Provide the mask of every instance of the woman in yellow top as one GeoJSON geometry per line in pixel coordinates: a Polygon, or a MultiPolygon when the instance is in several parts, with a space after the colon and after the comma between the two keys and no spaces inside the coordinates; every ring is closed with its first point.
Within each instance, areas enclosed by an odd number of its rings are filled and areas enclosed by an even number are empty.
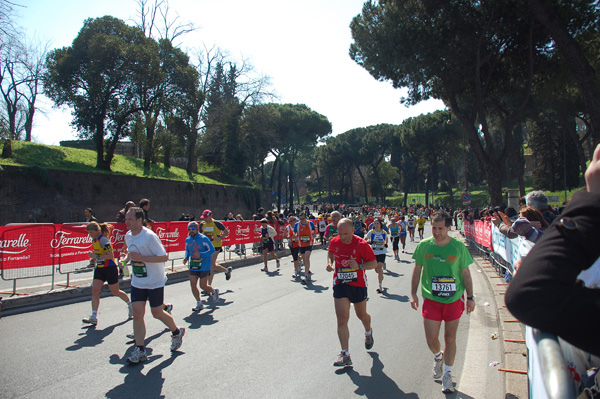
{"type": "Polygon", "coordinates": [[[96,260],[96,266],[94,272],[92,287],[92,316],[81,321],[95,326],[97,323],[97,313],[100,301],[100,295],[104,282],[107,282],[112,294],[122,299],[128,306],[128,319],[133,317],[131,303],[127,294],[119,289],[118,278],[119,276],[117,264],[114,258],[113,249],[109,239],[110,233],[112,226],[105,223],[89,222],[86,227],[86,231],[93,241],[93,251],[88,252],[88,258],[96,260]]]}

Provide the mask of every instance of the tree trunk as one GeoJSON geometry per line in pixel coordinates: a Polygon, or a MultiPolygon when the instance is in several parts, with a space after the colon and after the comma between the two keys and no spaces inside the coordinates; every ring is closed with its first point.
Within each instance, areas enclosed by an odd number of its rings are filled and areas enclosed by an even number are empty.
{"type": "MultiPolygon", "coordinates": [[[[275,187],[275,177],[279,163],[279,158],[277,155],[274,162],[271,173],[269,188],[273,191],[275,187]]],[[[263,173],[264,175],[264,170],[263,173]]]]}
{"type": "Polygon", "coordinates": [[[33,120],[36,108],[35,107],[35,96],[32,101],[28,101],[28,109],[26,115],[26,119],[24,127],[25,129],[26,134],[25,141],[30,142],[31,142],[32,138],[32,130],[33,120]]]}
{"type": "MultiPolygon", "coordinates": [[[[278,209],[281,209],[281,188],[282,184],[281,177],[282,163],[284,162],[279,162],[278,173],[278,177],[277,196],[277,205],[278,209]]],[[[292,205],[293,204],[290,204],[290,208],[292,205]]]]}
{"type": "Polygon", "coordinates": [[[188,174],[194,173],[198,173],[198,164],[196,154],[196,149],[198,133],[195,127],[192,127],[188,133],[188,139],[186,152],[187,158],[186,170],[188,174]]]}
{"type": "Polygon", "coordinates": [[[12,142],[10,138],[8,138],[4,140],[4,144],[2,152],[1,157],[5,159],[13,157],[12,156],[12,142]]]}
{"type": "Polygon", "coordinates": [[[153,155],[153,150],[155,130],[155,120],[150,115],[146,114],[146,144],[144,152],[144,173],[147,174],[149,173],[153,155]]]}
{"type": "Polygon", "coordinates": [[[367,189],[368,191],[366,180],[360,168],[360,166],[356,166],[356,168],[363,183],[365,202],[365,203],[369,203],[368,193],[367,189]]]}
{"type": "Polygon", "coordinates": [[[104,121],[103,119],[96,124],[96,129],[94,135],[94,140],[96,148],[97,154],[97,161],[96,168],[104,170],[110,171],[110,164],[106,164],[104,157],[104,121]]]}
{"type": "Polygon", "coordinates": [[[165,146],[164,151],[164,169],[168,171],[171,168],[170,159],[172,147],[171,143],[167,143],[165,146]]]}
{"type": "MultiPolygon", "coordinates": [[[[293,205],[294,197],[293,199],[294,193],[294,189],[293,191],[294,185],[294,171],[295,155],[290,155],[288,162],[289,170],[289,182],[288,180],[290,195],[290,204],[293,205]]],[[[300,199],[298,195],[297,201],[298,199],[298,203],[300,203],[300,199]]]]}

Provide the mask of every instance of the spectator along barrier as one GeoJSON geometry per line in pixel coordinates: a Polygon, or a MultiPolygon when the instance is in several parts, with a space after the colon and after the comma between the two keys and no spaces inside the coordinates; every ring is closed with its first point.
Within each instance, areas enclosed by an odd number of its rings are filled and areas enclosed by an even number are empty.
{"type": "MultiPolygon", "coordinates": [[[[556,336],[541,332],[526,325],[526,342],[528,353],[528,376],[530,397],[543,399],[576,398],[574,384],[565,382],[571,382],[568,368],[556,336]]],[[[459,219],[458,227],[471,247],[475,248],[483,258],[489,260],[498,273],[504,275],[506,282],[510,281],[514,273],[514,264],[531,250],[533,243],[520,236],[514,239],[510,239],[501,233],[497,227],[489,222],[484,221],[464,222],[459,219]]]]}
{"type": "MultiPolygon", "coordinates": [[[[0,227],[0,273],[2,280],[13,280],[13,294],[16,294],[16,283],[18,279],[52,276],[52,288],[54,288],[54,273],[67,274],[67,286],[69,282],[69,274],[87,267],[90,262],[88,254],[92,249],[92,240],[87,233],[85,223],[81,224],[14,224],[0,227]]],[[[185,240],[188,235],[187,227],[188,221],[183,222],[153,222],[150,227],[159,237],[168,253],[173,266],[174,260],[183,258],[185,240]]],[[[229,231],[228,235],[222,239],[223,247],[238,244],[247,244],[261,241],[261,227],[259,221],[227,221],[223,222],[229,231]]],[[[110,223],[113,227],[110,238],[117,260],[123,247],[124,239],[127,229],[124,223],[110,223]]],[[[275,239],[282,239],[285,226],[278,223],[274,226],[278,234],[275,239]]]]}

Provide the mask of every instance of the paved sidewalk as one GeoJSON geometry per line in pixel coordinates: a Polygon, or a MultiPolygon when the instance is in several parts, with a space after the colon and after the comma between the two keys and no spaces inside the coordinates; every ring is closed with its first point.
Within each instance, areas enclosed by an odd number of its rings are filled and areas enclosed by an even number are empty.
{"type": "MultiPolygon", "coordinates": [[[[498,333],[495,339],[502,340],[503,358],[497,368],[504,369],[522,371],[526,372],[528,368],[527,355],[527,348],[525,344],[525,325],[517,321],[505,306],[504,295],[508,286],[503,276],[494,267],[490,261],[480,256],[476,248],[471,247],[465,242],[475,262],[474,267],[471,268],[471,273],[482,273],[486,275],[490,290],[493,294],[494,302],[489,304],[496,309],[498,328],[498,333]],[[509,342],[505,340],[520,341],[524,342],[509,342]]],[[[528,399],[528,375],[511,372],[497,371],[505,373],[505,399],[528,399]]],[[[460,235],[456,237],[465,240],[460,235]]]]}

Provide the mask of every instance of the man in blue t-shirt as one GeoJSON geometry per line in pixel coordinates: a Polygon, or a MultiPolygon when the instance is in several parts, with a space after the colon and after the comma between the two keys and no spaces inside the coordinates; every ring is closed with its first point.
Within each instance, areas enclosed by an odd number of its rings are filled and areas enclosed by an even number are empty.
{"type": "Polygon", "coordinates": [[[198,288],[198,280],[200,280],[200,286],[202,290],[208,293],[214,302],[218,301],[219,289],[214,289],[207,283],[211,268],[211,257],[215,249],[210,239],[199,231],[198,222],[192,221],[188,225],[188,236],[185,241],[185,253],[183,263],[187,264],[189,260],[189,278],[192,292],[197,302],[196,306],[191,310],[198,311],[203,310],[203,306],[198,288]]]}

